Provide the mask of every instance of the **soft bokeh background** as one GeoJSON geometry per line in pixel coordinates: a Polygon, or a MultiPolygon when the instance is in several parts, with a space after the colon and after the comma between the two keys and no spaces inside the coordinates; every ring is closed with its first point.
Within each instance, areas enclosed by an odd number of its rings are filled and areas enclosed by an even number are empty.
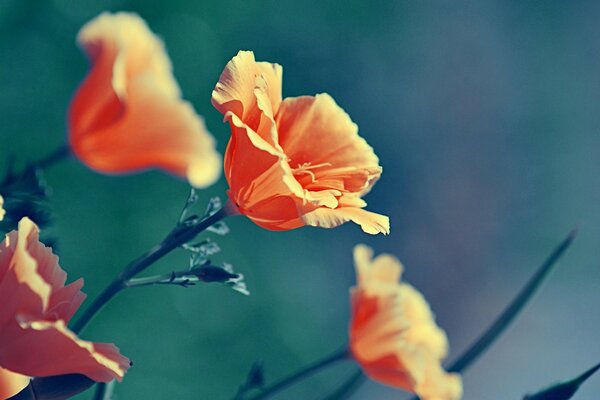
{"type": "MultiPolygon", "coordinates": [[[[38,159],[65,142],[65,112],[73,91],[87,71],[87,62],[74,43],[79,27],[104,9],[137,11],[166,42],[183,93],[206,119],[223,152],[230,132],[210,103],[210,93],[224,65],[240,49],[254,49],[257,58],[284,65],[284,96],[329,92],[348,111],[381,159],[385,174],[367,198],[371,210],[391,215],[392,235],[371,237],[352,224],[333,230],[307,228],[281,233],[265,231],[244,218],[230,219],[231,235],[217,239],[223,250],[214,260],[230,262],[246,276],[252,295],[247,298],[217,284],[191,288],[149,287],[122,293],[87,329],[84,338],[116,342],[136,364],[116,392],[119,399],[230,399],[254,360],[264,360],[268,379],[276,379],[337,348],[346,341],[349,311],[348,288],[355,282],[351,253],[354,244],[365,241],[377,250],[396,253],[406,265],[406,278],[425,293],[450,338],[453,357],[462,351],[508,302],[541,261],[575,224],[581,223],[580,237],[540,293],[505,335],[464,375],[465,399],[519,399],[526,392],[576,374],[600,361],[599,331],[600,279],[600,3],[593,1],[561,2],[500,1],[411,2],[230,1],[43,1],[3,0],[0,5],[0,146],[3,159],[13,152],[21,162],[38,159]]],[[[52,203],[57,217],[52,233],[57,237],[62,264],[72,278],[85,277],[87,294],[94,296],[129,261],[160,240],[174,222],[189,191],[186,183],[156,171],[121,178],[98,175],[73,160],[50,168],[45,176],[53,191],[52,203]]],[[[281,395],[279,399],[315,399],[341,381],[353,370],[350,363],[318,376],[281,395]]],[[[370,382],[362,386],[352,399],[405,399],[404,393],[370,382]]],[[[150,274],[182,268],[187,258],[182,251],[153,266],[150,274]]],[[[575,399],[598,399],[600,375],[583,387],[575,399]]],[[[203,201],[225,192],[224,181],[201,193],[203,201]]]]}

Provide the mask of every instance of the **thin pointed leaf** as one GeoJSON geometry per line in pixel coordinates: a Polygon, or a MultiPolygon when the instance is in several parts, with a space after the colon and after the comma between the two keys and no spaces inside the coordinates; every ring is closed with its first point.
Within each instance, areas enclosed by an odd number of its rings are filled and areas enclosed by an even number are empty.
{"type": "MultiPolygon", "coordinates": [[[[571,245],[577,233],[577,229],[573,229],[569,234],[553,251],[550,256],[546,259],[514,299],[492,324],[461,356],[448,367],[448,372],[462,372],[474,362],[479,356],[485,352],[504,331],[529,302],[546,277],[555,265],[558,260],[571,245]]],[[[416,400],[417,396],[410,399],[416,400]]]]}
{"type": "Polygon", "coordinates": [[[254,389],[262,389],[265,384],[265,378],[264,363],[261,361],[257,361],[253,363],[253,364],[246,378],[245,382],[241,384],[235,397],[235,399],[243,399],[245,394],[250,391],[254,389]]]}
{"type": "Polygon", "coordinates": [[[205,214],[207,215],[211,215],[215,213],[217,211],[222,208],[222,202],[220,198],[218,197],[212,197],[209,201],[205,214]]]}
{"type": "Polygon", "coordinates": [[[600,369],[600,364],[598,364],[577,377],[571,380],[555,384],[534,394],[529,394],[524,397],[523,400],[566,400],[572,398],[582,384],[598,370],[600,369]]]}
{"type": "Polygon", "coordinates": [[[571,245],[576,235],[577,231],[575,228],[554,250],[548,258],[542,264],[516,297],[474,344],[469,347],[447,370],[451,372],[460,372],[464,370],[490,346],[504,331],[528,303],[558,260],[571,245]]]}
{"type": "Polygon", "coordinates": [[[194,221],[198,219],[198,216],[194,215],[188,217],[188,213],[190,208],[198,201],[198,196],[194,188],[191,188],[190,193],[182,210],[180,215],[178,224],[183,225],[191,225],[194,221]]]}

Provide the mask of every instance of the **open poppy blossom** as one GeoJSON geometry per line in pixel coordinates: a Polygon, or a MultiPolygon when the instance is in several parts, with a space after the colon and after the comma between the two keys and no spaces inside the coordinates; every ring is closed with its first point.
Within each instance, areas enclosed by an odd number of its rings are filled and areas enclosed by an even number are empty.
{"type": "Polygon", "coordinates": [[[58,259],[51,250],[38,241],[38,228],[26,217],[20,221],[18,231],[11,231],[0,245],[0,330],[0,396],[10,397],[27,385],[30,377],[38,377],[68,374],[82,374],[95,381],[102,382],[122,379],[130,364],[114,345],[82,341],[66,325],[86,297],[80,290],[83,284],[82,278],[66,286],[66,274],[58,264],[58,259]]]}
{"type": "Polygon", "coordinates": [[[445,332],[437,326],[430,308],[423,296],[412,286],[400,281],[403,268],[401,264],[395,257],[386,254],[373,258],[372,248],[362,245],[357,245],[354,250],[354,255],[357,277],[357,286],[351,290],[352,310],[352,319],[350,329],[350,345],[353,356],[368,376],[379,382],[415,393],[423,400],[456,400],[462,397],[462,383],[459,375],[445,372],[441,366],[441,360],[447,356],[448,342],[445,332]]]}
{"type": "Polygon", "coordinates": [[[358,127],[328,94],[281,99],[282,69],[280,65],[255,61],[253,52],[241,51],[226,66],[212,94],[212,102],[230,124],[232,134],[226,150],[224,165],[226,179],[230,187],[229,196],[240,212],[262,227],[273,230],[287,230],[307,225],[331,228],[349,221],[359,224],[364,231],[371,234],[389,233],[389,217],[363,210],[366,204],[362,197],[367,194],[383,171],[372,148],[358,134],[358,127]]]}
{"type": "Polygon", "coordinates": [[[207,130],[201,117],[196,114],[191,104],[182,100],[180,89],[172,74],[171,64],[162,43],[149,29],[144,21],[137,15],[128,13],[103,13],[82,28],[78,36],[78,42],[89,58],[92,65],[91,70],[74,96],[69,111],[69,141],[74,154],[86,165],[99,172],[113,174],[129,173],[152,168],[159,168],[181,177],[186,177],[193,186],[204,187],[214,183],[220,175],[221,159],[215,148],[215,141],[207,130]]]}

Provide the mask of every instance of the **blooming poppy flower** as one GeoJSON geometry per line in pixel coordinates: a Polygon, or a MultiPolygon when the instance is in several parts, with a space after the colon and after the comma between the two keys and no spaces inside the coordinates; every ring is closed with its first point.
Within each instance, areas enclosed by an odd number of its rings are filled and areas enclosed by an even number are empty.
{"type": "Polygon", "coordinates": [[[436,325],[431,309],[421,293],[409,284],[400,282],[403,266],[394,256],[384,254],[372,259],[373,253],[369,246],[359,245],[354,248],[354,255],[357,277],[357,286],[351,290],[352,312],[352,319],[350,327],[350,345],[353,356],[368,376],[379,382],[415,393],[423,400],[453,400],[460,399],[462,395],[462,383],[459,375],[445,372],[441,366],[441,360],[447,355],[448,343],[445,332],[436,325]]]}
{"type": "Polygon", "coordinates": [[[67,328],[68,322],[86,297],[80,290],[83,284],[82,278],[65,286],[66,274],[58,264],[58,259],[49,248],[39,242],[37,228],[30,219],[24,218],[19,224],[18,231],[11,231],[0,245],[0,330],[0,394],[7,397],[15,394],[27,384],[29,377],[36,377],[69,374],[82,374],[95,381],[106,382],[116,379],[121,380],[129,367],[129,360],[121,355],[115,345],[83,341],[67,328]]]}
{"type": "Polygon", "coordinates": [[[281,99],[282,69],[280,65],[255,61],[253,52],[241,51],[226,65],[212,94],[212,103],[224,116],[231,126],[232,135],[227,147],[224,164],[225,175],[230,187],[228,194],[240,212],[262,227],[273,230],[287,230],[307,225],[331,228],[348,221],[358,223],[366,233],[389,233],[389,221],[388,217],[363,210],[366,204],[361,197],[367,194],[382,172],[379,161],[372,148],[358,134],[358,127],[328,94],[281,99]]]}
{"type": "Polygon", "coordinates": [[[154,168],[159,168],[182,177],[187,177],[191,184],[198,187],[205,187],[215,182],[220,175],[221,159],[215,149],[215,141],[207,130],[201,117],[197,115],[191,105],[181,99],[181,91],[172,74],[171,64],[162,43],[149,29],[144,21],[137,15],[128,13],[103,13],[85,25],[78,34],[78,42],[89,58],[93,66],[73,98],[69,112],[69,141],[74,154],[87,166],[102,173],[119,174],[154,168]]]}

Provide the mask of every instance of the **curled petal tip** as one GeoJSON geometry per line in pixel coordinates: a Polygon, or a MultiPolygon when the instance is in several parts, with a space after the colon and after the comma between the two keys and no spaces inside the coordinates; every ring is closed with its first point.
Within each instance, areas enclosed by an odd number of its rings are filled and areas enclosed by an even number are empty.
{"type": "Polygon", "coordinates": [[[86,296],[81,292],[82,279],[65,286],[67,276],[58,263],[58,258],[52,253],[52,249],[39,242],[37,226],[25,217],[19,224],[19,231],[9,233],[0,249],[0,304],[4,305],[0,309],[0,359],[4,368],[21,375],[39,377],[70,374],[83,374],[96,381],[105,381],[122,378],[127,369],[128,360],[120,354],[114,346],[83,341],[67,328],[67,324],[86,296]]]}

